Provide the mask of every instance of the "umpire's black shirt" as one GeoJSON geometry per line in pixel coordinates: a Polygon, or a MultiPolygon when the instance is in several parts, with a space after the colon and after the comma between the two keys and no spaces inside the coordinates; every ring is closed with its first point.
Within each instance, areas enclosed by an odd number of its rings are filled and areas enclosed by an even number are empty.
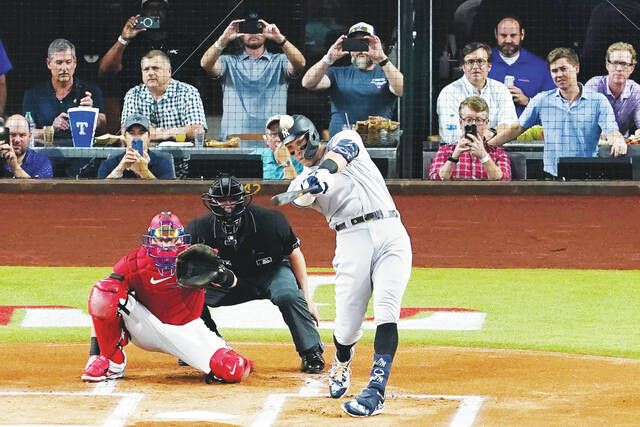
{"type": "Polygon", "coordinates": [[[218,250],[220,257],[239,279],[253,277],[272,270],[277,266],[284,264],[289,265],[288,255],[300,245],[299,240],[292,230],[285,217],[281,212],[249,204],[244,211],[240,228],[236,236],[237,242],[236,247],[225,245],[225,235],[222,230],[220,219],[210,212],[193,220],[187,227],[187,233],[191,234],[193,243],[204,243],[218,250]]]}

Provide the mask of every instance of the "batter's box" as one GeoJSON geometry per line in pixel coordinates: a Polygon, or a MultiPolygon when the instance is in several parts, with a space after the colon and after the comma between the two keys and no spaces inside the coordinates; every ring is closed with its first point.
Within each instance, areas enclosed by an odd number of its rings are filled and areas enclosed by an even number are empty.
{"type": "Polygon", "coordinates": [[[67,427],[84,426],[101,426],[118,427],[125,426],[128,419],[135,410],[143,395],[136,393],[115,393],[107,394],[83,392],[50,392],[0,391],[0,426],[31,425],[45,426],[50,425],[63,425],[67,427]]]}
{"type": "MultiPolygon", "coordinates": [[[[468,427],[473,425],[484,400],[481,396],[423,395],[396,395],[392,394],[387,397],[384,411],[382,415],[374,417],[376,427],[404,425],[402,426],[428,425],[433,426],[468,427]]],[[[335,427],[337,425],[360,425],[358,419],[350,417],[339,406],[348,399],[330,399],[325,393],[311,396],[307,394],[274,394],[269,396],[262,410],[255,419],[252,427],[263,426],[294,426],[307,425],[312,418],[314,427],[319,426],[335,427]]]]}

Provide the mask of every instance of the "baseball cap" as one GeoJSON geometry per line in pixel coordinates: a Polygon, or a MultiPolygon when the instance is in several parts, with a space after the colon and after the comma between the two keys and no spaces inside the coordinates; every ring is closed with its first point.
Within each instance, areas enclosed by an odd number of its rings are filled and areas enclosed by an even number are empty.
{"type": "Polygon", "coordinates": [[[275,115],[273,116],[272,116],[267,120],[265,125],[265,129],[268,130],[270,126],[276,122],[279,122],[280,120],[281,115],[275,115]]]}
{"type": "Polygon", "coordinates": [[[124,126],[125,131],[131,127],[135,125],[141,126],[148,131],[150,127],[149,119],[145,116],[140,114],[132,114],[125,119],[124,126]]]}
{"type": "Polygon", "coordinates": [[[354,36],[358,34],[365,34],[370,36],[375,34],[373,26],[367,23],[363,22],[358,22],[350,27],[348,34],[348,38],[354,36]]]}
{"type": "Polygon", "coordinates": [[[141,3],[141,8],[145,6],[145,4],[151,1],[159,1],[164,2],[168,7],[168,0],[142,0],[141,3]]]}

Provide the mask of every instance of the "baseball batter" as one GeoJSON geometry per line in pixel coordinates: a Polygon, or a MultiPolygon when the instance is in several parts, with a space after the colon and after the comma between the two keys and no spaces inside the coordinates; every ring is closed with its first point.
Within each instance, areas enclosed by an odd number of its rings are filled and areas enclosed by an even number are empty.
{"type": "Polygon", "coordinates": [[[207,328],[200,316],[204,303],[205,289],[188,289],[178,286],[175,272],[177,255],[189,246],[190,237],[185,231],[178,217],[170,212],[163,212],[153,217],[143,242],[142,246],[120,259],[109,278],[98,281],[91,290],[88,305],[100,350],[100,356],[92,358],[81,377],[83,381],[97,382],[123,378],[126,364],[126,356],[123,348],[129,340],[145,350],[161,352],[174,355],[205,374],[207,382],[214,380],[231,383],[245,380],[253,367],[252,362],[232,350],[225,341],[207,328]]]}
{"type": "Polygon", "coordinates": [[[331,398],[339,398],[347,392],[350,380],[350,365],[353,358],[355,344],[362,337],[362,326],[369,301],[373,295],[374,320],[376,325],[373,364],[368,385],[359,395],[343,404],[342,408],[351,416],[360,417],[376,415],[383,411],[385,390],[398,342],[397,324],[403,295],[411,272],[412,254],[409,238],[381,174],[369,156],[360,137],[355,131],[345,130],[335,134],[327,144],[321,143],[318,133],[313,123],[304,115],[295,115],[292,128],[281,128],[281,137],[292,155],[309,169],[290,184],[289,191],[310,188],[311,192],[295,200],[294,204],[301,207],[310,207],[324,214],[330,227],[336,231],[336,248],[333,264],[336,275],[335,291],[336,309],[334,340],[336,352],[330,373],[329,386],[331,398]]]}

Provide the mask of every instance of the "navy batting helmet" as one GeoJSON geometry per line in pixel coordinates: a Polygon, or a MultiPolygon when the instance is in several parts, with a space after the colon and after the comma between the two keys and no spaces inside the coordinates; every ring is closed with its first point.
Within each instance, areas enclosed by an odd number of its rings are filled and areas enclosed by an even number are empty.
{"type": "Polygon", "coordinates": [[[320,136],[314,124],[310,119],[303,115],[293,115],[293,125],[289,128],[280,128],[278,133],[283,144],[287,145],[296,139],[302,136],[305,136],[307,142],[303,153],[303,157],[308,160],[312,160],[316,153],[320,143],[320,136]]]}

